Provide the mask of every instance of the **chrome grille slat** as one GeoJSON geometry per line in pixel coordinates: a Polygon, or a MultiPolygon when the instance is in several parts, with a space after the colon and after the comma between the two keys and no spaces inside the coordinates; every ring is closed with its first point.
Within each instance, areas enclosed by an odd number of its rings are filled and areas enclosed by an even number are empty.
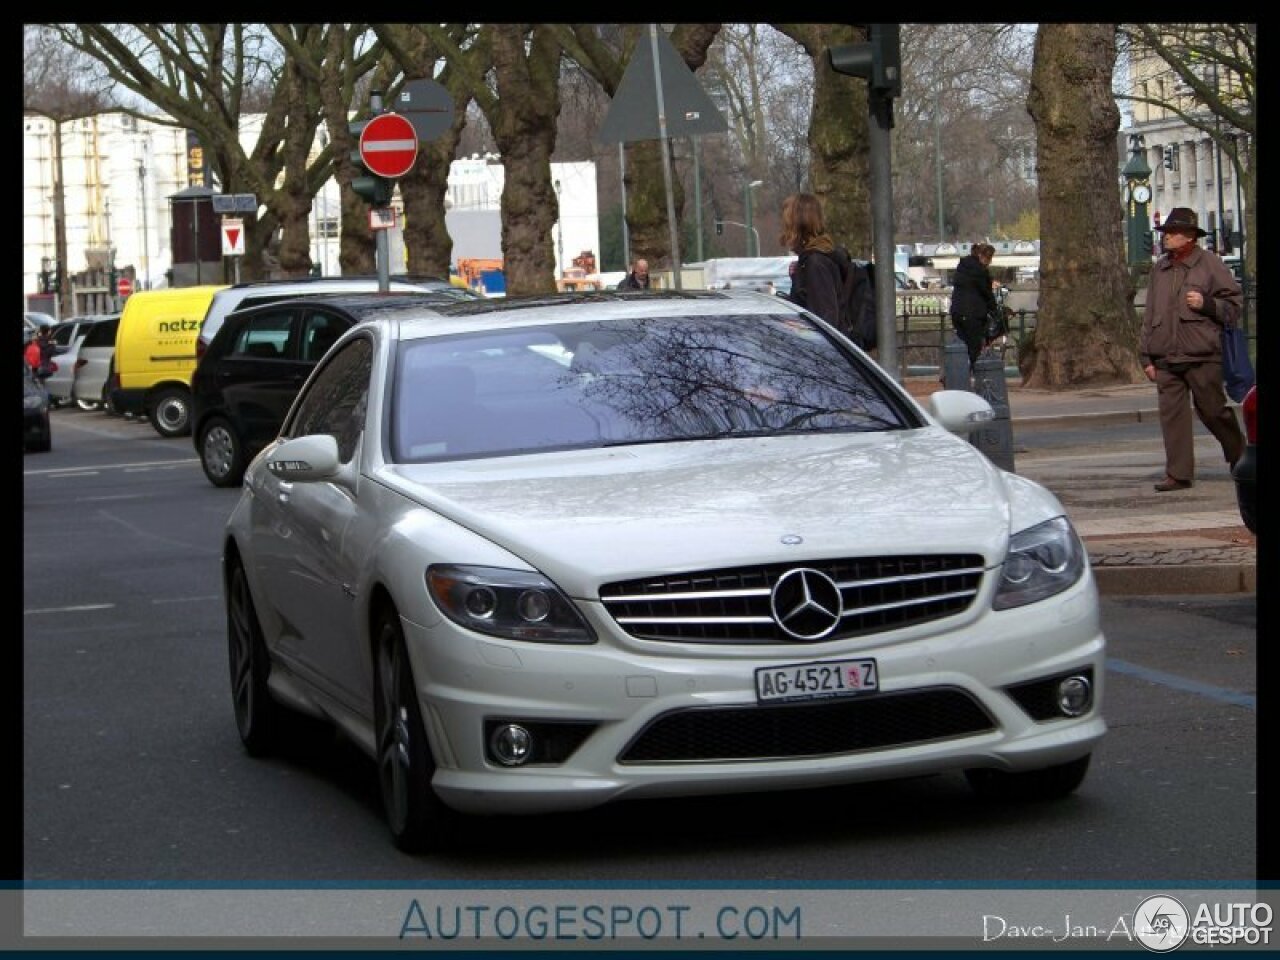
{"type": "Polygon", "coordinates": [[[804,644],[884,631],[955,615],[969,606],[979,592],[984,571],[981,556],[970,554],[918,554],[826,560],[797,560],[789,563],[688,572],[608,584],[599,589],[602,603],[621,628],[636,638],[661,641],[712,644],[804,644]],[[796,568],[810,568],[829,578],[840,592],[844,608],[837,629],[812,640],[801,640],[781,629],[772,616],[772,592],[779,579],[796,568]]]}

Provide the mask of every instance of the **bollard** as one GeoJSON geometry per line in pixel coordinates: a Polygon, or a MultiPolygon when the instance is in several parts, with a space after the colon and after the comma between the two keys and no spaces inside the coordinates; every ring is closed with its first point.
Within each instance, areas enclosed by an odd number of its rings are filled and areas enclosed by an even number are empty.
{"type": "Polygon", "coordinates": [[[943,365],[943,385],[945,389],[971,390],[969,357],[968,350],[965,344],[953,333],[944,348],[943,365]]]}
{"type": "Polygon", "coordinates": [[[995,414],[994,419],[971,433],[970,442],[980,450],[996,465],[1009,472],[1015,472],[1011,420],[1003,358],[999,349],[986,349],[979,356],[973,367],[973,390],[989,402],[995,414]]]}

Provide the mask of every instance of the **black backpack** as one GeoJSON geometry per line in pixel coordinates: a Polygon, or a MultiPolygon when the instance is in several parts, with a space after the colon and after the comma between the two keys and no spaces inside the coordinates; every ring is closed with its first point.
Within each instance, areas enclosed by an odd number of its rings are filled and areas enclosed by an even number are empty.
{"type": "Polygon", "coordinates": [[[851,259],[844,247],[836,247],[832,255],[840,270],[842,281],[840,319],[839,328],[863,350],[876,349],[877,341],[874,264],[868,262],[864,263],[851,259]]]}

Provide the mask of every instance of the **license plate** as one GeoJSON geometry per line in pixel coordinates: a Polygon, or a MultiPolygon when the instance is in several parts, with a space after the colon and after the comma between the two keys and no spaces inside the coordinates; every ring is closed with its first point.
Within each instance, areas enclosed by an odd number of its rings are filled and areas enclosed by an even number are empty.
{"type": "Polygon", "coordinates": [[[861,694],[878,690],[878,675],[876,661],[872,659],[851,659],[847,660],[812,662],[775,667],[759,668],[755,671],[757,699],[762,703],[829,698],[861,694]]]}

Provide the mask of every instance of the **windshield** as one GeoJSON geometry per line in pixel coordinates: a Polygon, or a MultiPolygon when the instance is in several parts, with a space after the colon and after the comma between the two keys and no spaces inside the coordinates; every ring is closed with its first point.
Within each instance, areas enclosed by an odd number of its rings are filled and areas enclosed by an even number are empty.
{"type": "Polygon", "coordinates": [[[790,433],[886,430],[917,426],[906,412],[884,394],[863,362],[844,353],[823,331],[802,316],[735,315],[629,318],[480,332],[403,342],[397,358],[390,430],[392,460],[414,462],[559,449],[790,433]]]}

